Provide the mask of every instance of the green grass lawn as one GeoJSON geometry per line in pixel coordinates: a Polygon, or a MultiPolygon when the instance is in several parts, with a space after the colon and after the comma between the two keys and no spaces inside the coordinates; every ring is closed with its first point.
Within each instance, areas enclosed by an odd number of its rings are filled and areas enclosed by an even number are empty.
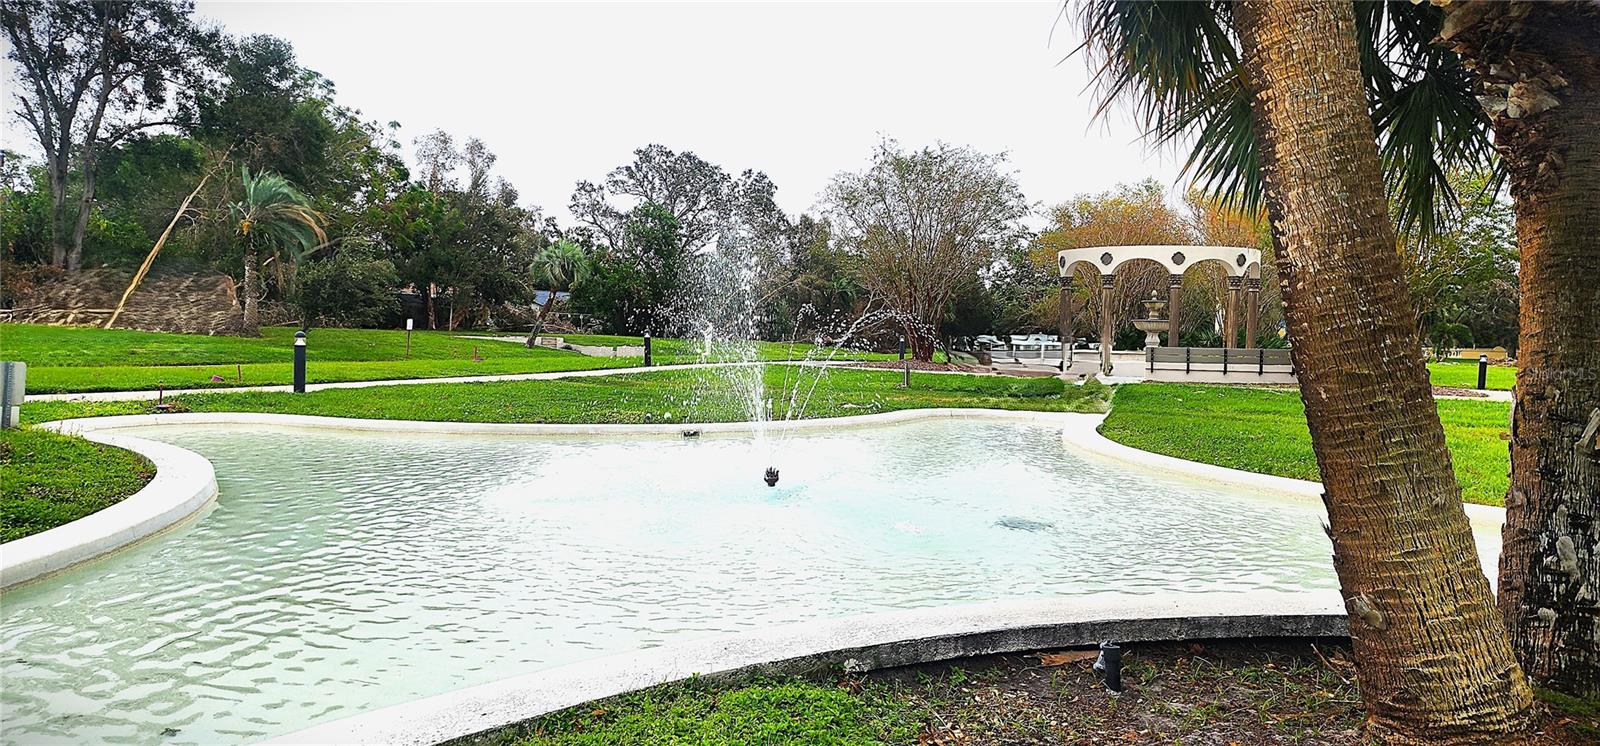
{"type": "MultiPolygon", "coordinates": [[[[1469,389],[1476,388],[1478,364],[1474,362],[1445,361],[1428,363],[1432,385],[1469,389]]],[[[1516,368],[1509,366],[1490,365],[1486,373],[1486,388],[1493,390],[1512,390],[1515,382],[1516,368]]]]}
{"type": "MultiPolygon", "coordinates": [[[[574,423],[720,422],[750,420],[745,403],[736,393],[755,375],[762,375],[775,420],[789,416],[791,392],[810,393],[809,402],[796,402],[797,417],[818,418],[918,408],[972,407],[1044,411],[1103,411],[1106,387],[1065,385],[1059,379],[913,373],[911,389],[899,388],[900,371],[765,366],[737,369],[667,369],[657,372],[601,377],[457,384],[428,384],[314,391],[306,394],[267,392],[207,392],[172,398],[183,411],[275,412],[364,418],[486,422],[574,423]]],[[[35,422],[74,417],[151,412],[149,401],[130,402],[33,402],[23,405],[24,421],[35,422]]]]}
{"type": "Polygon", "coordinates": [[[76,437],[33,428],[0,430],[0,468],[5,476],[0,481],[0,544],[66,523],[104,508],[138,491],[154,476],[154,466],[137,454],[76,437]]]}
{"type": "MultiPolygon", "coordinates": [[[[29,363],[27,390],[33,394],[155,389],[214,388],[292,383],[293,327],[268,327],[256,338],[0,323],[0,357],[29,363]]],[[[528,349],[514,342],[460,338],[468,332],[414,331],[408,358],[404,331],[327,328],[308,332],[308,379],[311,383],[533,373],[642,365],[642,357],[601,358],[545,348],[528,349]]],[[[682,340],[660,340],[654,356],[659,365],[699,361],[698,348],[682,340]]],[[[762,360],[802,359],[813,353],[810,346],[763,342],[758,350],[762,360]]],[[[838,358],[888,357],[852,351],[840,351],[838,358]]],[[[637,338],[594,338],[612,344],[637,344],[637,338]]]]}
{"type": "MultiPolygon", "coordinates": [[[[1298,391],[1172,384],[1132,384],[1118,387],[1112,410],[1100,430],[1108,438],[1127,445],[1172,456],[1244,470],[1310,480],[1320,479],[1298,391]]],[[[1467,502],[1501,506],[1508,483],[1509,459],[1506,441],[1502,439],[1509,422],[1509,403],[1465,400],[1438,400],[1437,405],[1456,472],[1467,502]]]]}

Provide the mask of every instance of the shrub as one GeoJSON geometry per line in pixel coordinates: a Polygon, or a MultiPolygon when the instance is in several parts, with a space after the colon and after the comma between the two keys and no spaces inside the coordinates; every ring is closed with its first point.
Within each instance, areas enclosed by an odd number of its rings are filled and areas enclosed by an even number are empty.
{"type": "Polygon", "coordinates": [[[303,325],[350,326],[372,326],[385,323],[400,313],[396,290],[400,282],[394,265],[386,259],[375,258],[354,252],[343,252],[329,259],[305,264],[297,271],[295,300],[303,325]]]}

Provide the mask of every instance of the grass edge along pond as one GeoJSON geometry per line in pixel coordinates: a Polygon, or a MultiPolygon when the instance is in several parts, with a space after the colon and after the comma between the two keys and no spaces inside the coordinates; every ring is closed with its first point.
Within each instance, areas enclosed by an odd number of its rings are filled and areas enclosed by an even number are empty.
{"type": "MultiPolygon", "coordinates": [[[[757,375],[763,376],[774,420],[788,418],[792,393],[797,416],[809,419],[922,408],[985,408],[1007,410],[1074,412],[1104,412],[1109,388],[1099,385],[1069,385],[1054,377],[1037,378],[925,373],[913,373],[911,388],[900,387],[902,373],[896,371],[767,364],[761,367],[676,369],[618,375],[544,380],[433,384],[321,390],[300,394],[281,392],[204,392],[168,398],[178,412],[263,412],[377,419],[507,423],[700,423],[750,420],[749,402],[737,394],[757,375]]],[[[151,413],[151,401],[91,402],[27,402],[22,410],[25,422],[96,416],[151,413]]]]}
{"type": "Polygon", "coordinates": [[[24,427],[0,431],[0,468],[5,476],[0,481],[0,543],[8,542],[64,524],[103,509],[139,491],[154,477],[155,468],[146,458],[130,451],[39,428],[24,427]]]}
{"type": "MultiPolygon", "coordinates": [[[[1166,455],[1247,471],[1316,481],[1320,478],[1298,390],[1199,385],[1143,383],[1118,386],[1111,410],[1100,429],[1102,435],[1122,444],[1166,455]]],[[[1456,399],[1436,400],[1452,462],[1466,502],[1502,506],[1509,475],[1509,453],[1505,435],[1509,428],[1510,403],[1456,399]]]]}

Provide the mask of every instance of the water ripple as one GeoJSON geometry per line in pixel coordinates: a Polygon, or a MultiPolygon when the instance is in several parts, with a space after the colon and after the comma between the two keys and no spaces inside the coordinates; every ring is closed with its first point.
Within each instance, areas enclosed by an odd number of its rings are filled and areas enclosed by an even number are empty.
{"type": "Polygon", "coordinates": [[[773,490],[759,481],[767,456],[747,438],[709,436],[687,441],[329,433],[309,430],[154,429],[144,434],[198,451],[215,462],[222,495],[204,519],[110,558],[6,594],[0,613],[0,733],[6,742],[230,743],[251,741],[320,721],[586,658],[693,637],[814,618],[1012,597],[1121,592],[1292,590],[1334,587],[1327,544],[1312,508],[1138,473],[1064,451],[1058,430],[1035,424],[930,421],[872,429],[786,437],[778,458],[785,479],[773,490]]]}

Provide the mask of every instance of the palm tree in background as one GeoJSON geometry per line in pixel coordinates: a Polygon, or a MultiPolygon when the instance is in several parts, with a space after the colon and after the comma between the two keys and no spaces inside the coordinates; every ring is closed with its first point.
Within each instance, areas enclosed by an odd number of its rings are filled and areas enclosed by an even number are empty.
{"type": "Polygon", "coordinates": [[[533,258],[530,268],[530,277],[535,287],[543,286],[549,293],[540,307],[531,330],[525,342],[526,347],[534,347],[537,336],[542,332],[546,315],[556,299],[556,292],[569,292],[587,280],[590,268],[587,255],[579,245],[569,240],[563,239],[539,251],[533,258]]]}
{"type": "Polygon", "coordinates": [[[260,296],[259,254],[265,252],[281,268],[286,264],[296,266],[314,251],[327,243],[321,215],[310,207],[308,199],[280,175],[272,173],[251,174],[248,167],[241,170],[242,200],[230,204],[230,214],[244,245],[243,271],[244,275],[244,328],[249,333],[257,333],[259,328],[258,303],[260,296]]]}
{"type": "Polygon", "coordinates": [[[1516,739],[1528,728],[1533,694],[1509,644],[1479,562],[1433,399],[1389,213],[1389,201],[1398,202],[1401,227],[1426,234],[1433,229],[1436,205],[1449,203],[1448,164],[1489,157],[1485,121],[1458,58],[1427,43],[1443,17],[1437,8],[1399,3],[1304,2],[1293,0],[1194,3],[1084,0],[1079,7],[1104,98],[1129,100],[1155,140],[1195,137],[1187,167],[1204,186],[1246,208],[1264,204],[1272,226],[1283,299],[1306,416],[1323,483],[1332,541],[1372,734],[1391,743],[1480,743],[1516,739]]]}

